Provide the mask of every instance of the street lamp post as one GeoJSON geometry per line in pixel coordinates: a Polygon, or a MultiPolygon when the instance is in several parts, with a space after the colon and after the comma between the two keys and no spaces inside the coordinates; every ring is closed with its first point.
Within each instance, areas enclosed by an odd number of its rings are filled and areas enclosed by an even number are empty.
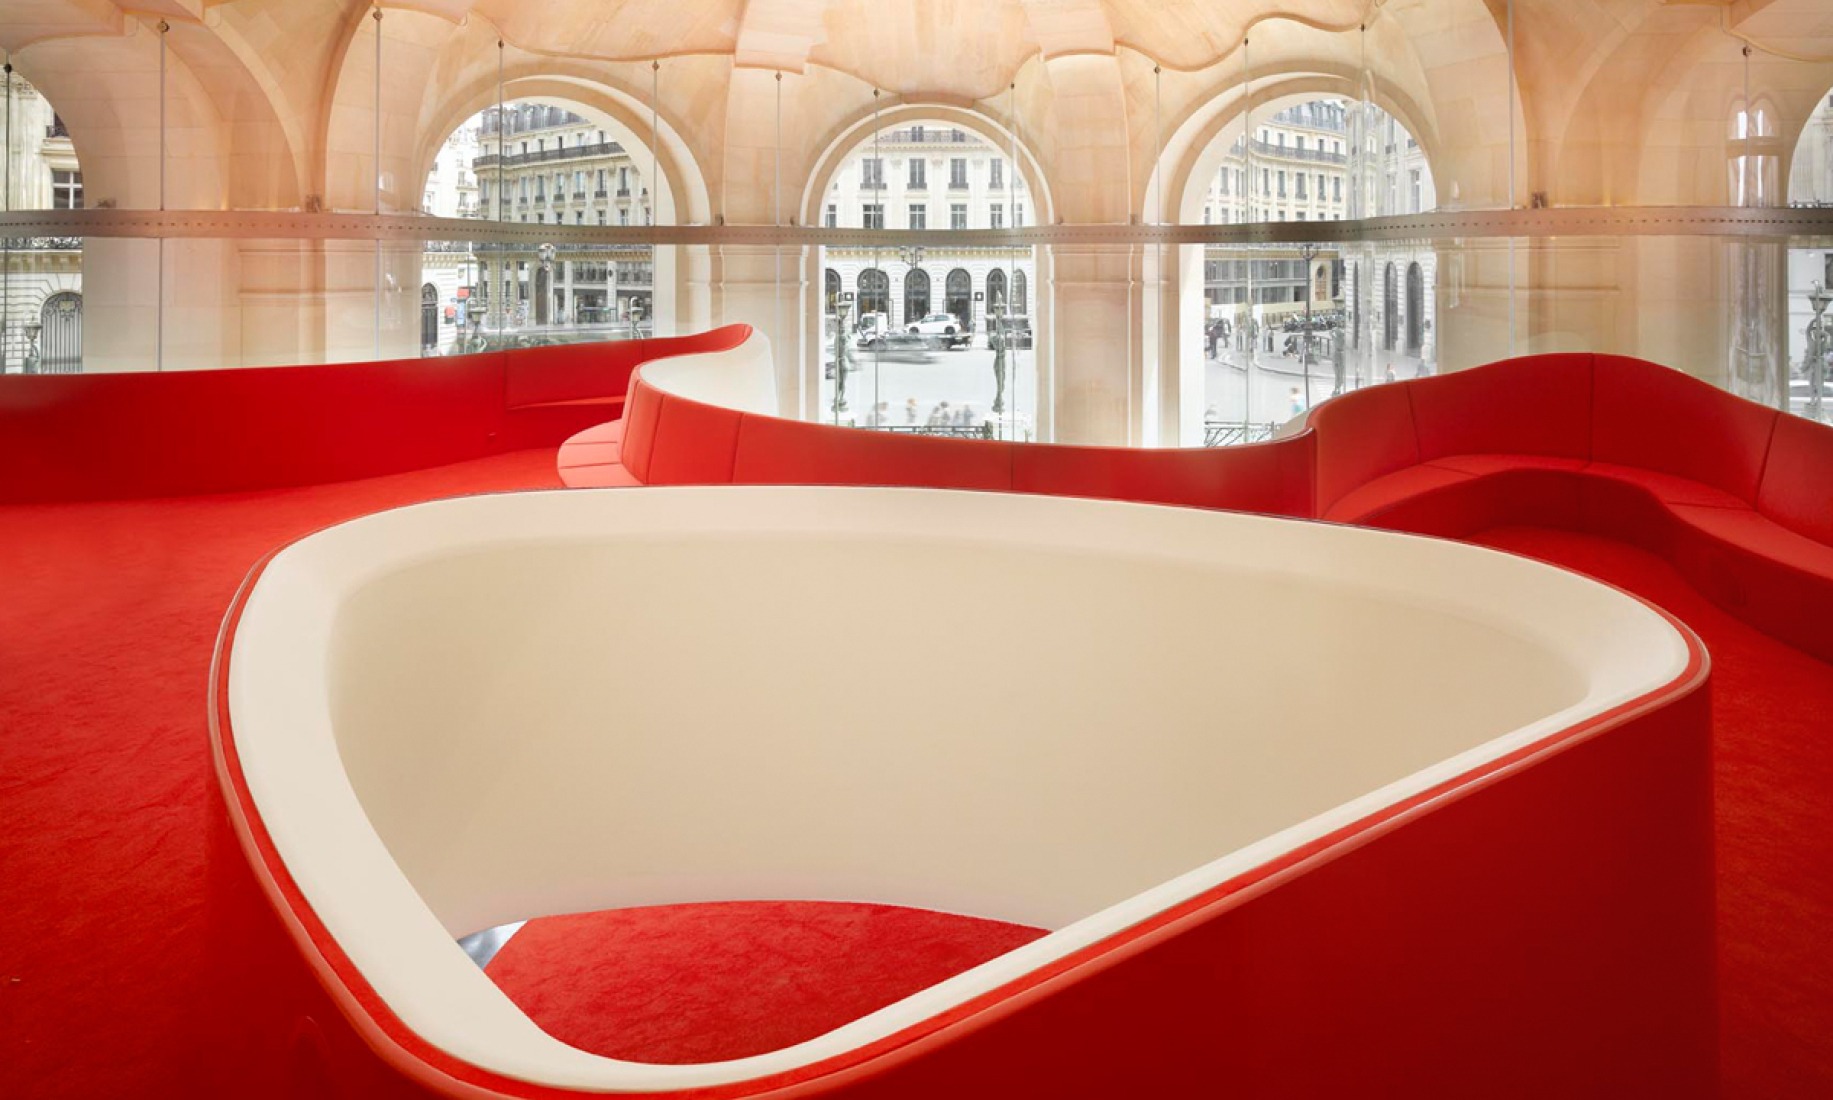
{"type": "Polygon", "coordinates": [[[1304,331],[1301,337],[1301,368],[1304,378],[1304,403],[1307,410],[1312,407],[1311,388],[1312,341],[1312,308],[1313,286],[1312,263],[1319,251],[1314,244],[1307,243],[1300,246],[1304,264],[1304,285],[1303,289],[1305,310],[1304,331]]]}
{"type": "MultiPolygon", "coordinates": [[[[910,272],[920,269],[925,257],[925,252],[923,246],[899,246],[898,253],[901,260],[908,265],[906,276],[905,302],[907,306],[909,300],[908,281],[910,272]]],[[[906,315],[903,322],[908,325],[921,320],[921,318],[912,319],[906,315]]],[[[889,311],[889,302],[887,302],[887,314],[889,311]]]]}
{"type": "Polygon", "coordinates": [[[1810,419],[1821,421],[1823,412],[1823,391],[1826,383],[1828,353],[1833,350],[1833,332],[1829,332],[1825,313],[1833,296],[1821,283],[1815,282],[1808,294],[1808,300],[1814,315],[1807,328],[1807,346],[1804,366],[1809,388],[1809,396],[1806,414],[1810,419]]]}
{"type": "Polygon", "coordinates": [[[848,411],[846,387],[851,355],[846,333],[846,321],[849,304],[843,299],[832,303],[832,309],[835,319],[835,358],[834,367],[835,389],[831,409],[837,424],[841,414],[848,411]]]}

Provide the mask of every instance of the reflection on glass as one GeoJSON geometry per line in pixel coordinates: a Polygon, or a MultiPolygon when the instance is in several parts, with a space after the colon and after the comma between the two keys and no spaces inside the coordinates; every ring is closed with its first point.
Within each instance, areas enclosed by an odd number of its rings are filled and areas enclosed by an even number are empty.
{"type": "MultiPolygon", "coordinates": [[[[420,284],[420,348],[424,356],[548,344],[638,338],[656,333],[657,252],[649,245],[608,245],[430,242],[424,259],[420,284]]],[[[646,162],[617,123],[581,103],[533,98],[486,108],[456,129],[438,151],[423,190],[422,211],[436,216],[577,227],[650,225],[656,223],[646,162]]]]}
{"type": "MultiPolygon", "coordinates": [[[[1273,246],[1207,246],[1204,255],[1200,343],[1205,364],[1204,443],[1211,446],[1260,441],[1322,400],[1351,389],[1434,373],[1437,364],[1436,317],[1437,254],[1416,244],[1300,244],[1273,246]]],[[[1330,221],[1359,217],[1423,213],[1438,205],[1433,173],[1420,145],[1404,125],[1375,104],[1336,97],[1285,97],[1256,107],[1215,139],[1223,149],[1216,167],[1204,177],[1203,213],[1205,224],[1330,221]]]]}
{"type": "MultiPolygon", "coordinates": [[[[901,247],[824,247],[821,252],[824,321],[821,415],[826,422],[884,431],[989,438],[1034,438],[1035,382],[1030,304],[1037,273],[1030,249],[926,245],[901,247]]],[[[915,122],[879,129],[837,168],[823,206],[823,224],[829,227],[876,229],[997,229],[1028,224],[1030,192],[1009,151],[997,149],[977,134],[942,123],[915,122]]]]}
{"type": "MultiPolygon", "coordinates": [[[[83,368],[83,241],[72,237],[18,237],[0,242],[0,373],[80,373],[83,368]]],[[[4,150],[0,210],[75,210],[85,206],[83,174],[67,128],[48,100],[18,74],[10,72],[5,76],[4,111],[0,113],[0,150],[4,150]]]]}

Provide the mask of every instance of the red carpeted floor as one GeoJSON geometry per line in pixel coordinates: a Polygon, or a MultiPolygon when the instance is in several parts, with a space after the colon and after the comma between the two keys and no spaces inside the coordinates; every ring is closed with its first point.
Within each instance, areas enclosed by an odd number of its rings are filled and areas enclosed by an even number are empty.
{"type": "Polygon", "coordinates": [[[672,1064],[732,1059],[776,1050],[819,1035],[1039,937],[1043,931],[999,922],[879,905],[760,902],[635,909],[529,921],[504,947],[485,970],[515,1003],[552,1035],[582,1049],[617,1058],[672,1064]]]}
{"type": "MultiPolygon", "coordinates": [[[[551,449],[355,483],[211,498],[0,508],[0,938],[0,1097],[226,1096],[206,1070],[257,1056],[232,1040],[268,980],[215,941],[203,898],[208,846],[217,822],[204,716],[206,674],[221,613],[247,570],[265,551],[317,528],[368,512],[439,495],[554,485],[551,449]]],[[[1726,1094],[1739,1097],[1833,1096],[1833,726],[1833,669],[1758,634],[1710,607],[1657,558],[1604,541],[1543,531],[1493,531],[1483,541],[1582,568],[1669,606],[1702,633],[1716,660],[1726,1094]]],[[[545,1028],[592,1048],[665,1060],[747,1053],[810,1035],[1030,938],[1030,930],[867,907],[789,906],[783,909],[699,907],[535,922],[510,944],[492,970],[545,1028]],[[681,975],[667,987],[642,976],[681,975]]]]}
{"type": "Polygon", "coordinates": [[[1660,558],[1619,543],[1561,531],[1499,528],[1472,540],[1567,566],[1641,595],[1677,615],[1701,636],[1712,656],[1720,946],[1722,1090],[1726,1097],[1772,1100],[1833,1097],[1833,668],[1746,626],[1708,602],[1660,558]]]}

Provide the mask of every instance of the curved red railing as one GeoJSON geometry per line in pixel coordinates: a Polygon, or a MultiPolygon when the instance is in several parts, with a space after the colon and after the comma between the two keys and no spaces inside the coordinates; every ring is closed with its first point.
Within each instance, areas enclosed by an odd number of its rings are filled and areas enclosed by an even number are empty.
{"type": "Polygon", "coordinates": [[[1833,428],[1782,414],[1655,363],[1613,355],[1571,353],[1523,357],[1452,374],[1358,390],[1325,402],[1285,439],[1234,448],[1153,450],[983,441],[872,432],[723,408],[660,388],[636,371],[620,429],[600,428],[562,447],[561,477],[575,487],[618,484],[845,484],[964,488],[1129,500],[1329,520],[1456,537],[1502,524],[1529,523],[1598,532],[1642,545],[1673,560],[1693,584],[1735,616],[1822,659],[1833,660],[1833,500],[1825,486],[1833,471],[1833,428]],[[568,468],[567,453],[591,440],[595,464],[568,468]]]}

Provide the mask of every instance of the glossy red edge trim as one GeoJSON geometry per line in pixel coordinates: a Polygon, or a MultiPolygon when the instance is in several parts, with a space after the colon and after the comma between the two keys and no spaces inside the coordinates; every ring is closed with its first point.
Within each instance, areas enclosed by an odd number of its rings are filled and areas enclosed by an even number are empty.
{"type": "MultiPolygon", "coordinates": [[[[1695,633],[1666,609],[1616,586],[1592,579],[1652,610],[1679,632],[1688,651],[1687,664],[1674,679],[1633,699],[1373,813],[991,991],[888,1036],[827,1059],[776,1074],[718,1086],[632,1095],[705,1098],[768,1097],[785,1100],[845,1083],[904,1062],[1020,1010],[1065,985],[1101,973],[1200,922],[1226,912],[1311,869],[1333,861],[1417,819],[1694,692],[1707,680],[1710,657],[1695,633]]],[[[294,944],[355,1031],[386,1064],[414,1083],[468,1100],[500,1096],[546,1098],[610,1095],[595,1091],[536,1084],[500,1075],[451,1055],[422,1038],[389,1009],[323,925],[281,861],[243,779],[228,710],[227,675],[235,633],[250,592],[282,546],[261,557],[242,582],[224,618],[212,657],[208,698],[210,735],[219,786],[243,855],[294,944]]]]}

